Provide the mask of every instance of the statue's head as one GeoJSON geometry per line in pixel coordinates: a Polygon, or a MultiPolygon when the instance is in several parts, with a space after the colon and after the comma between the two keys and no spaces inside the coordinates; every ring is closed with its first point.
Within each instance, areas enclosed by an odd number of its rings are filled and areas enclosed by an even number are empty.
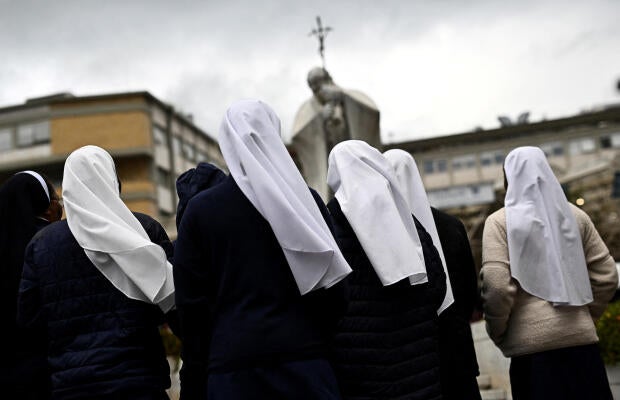
{"type": "Polygon", "coordinates": [[[321,67],[315,67],[309,71],[307,78],[308,84],[315,96],[320,97],[319,93],[321,88],[325,84],[333,84],[333,80],[327,70],[321,67]]]}

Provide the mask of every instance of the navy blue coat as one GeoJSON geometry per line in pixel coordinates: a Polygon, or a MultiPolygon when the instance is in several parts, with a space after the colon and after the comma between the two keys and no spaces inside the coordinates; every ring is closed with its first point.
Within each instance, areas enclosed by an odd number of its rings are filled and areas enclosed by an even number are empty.
{"type": "Polygon", "coordinates": [[[342,251],[353,270],[347,281],[349,303],[346,315],[339,323],[333,345],[334,363],[343,398],[352,400],[397,399],[440,400],[441,396],[438,339],[438,317],[436,312],[443,300],[446,291],[445,276],[439,255],[429,235],[416,219],[415,223],[422,245],[429,282],[412,286],[407,279],[388,286],[383,286],[341,209],[337,200],[333,199],[327,204],[333,219],[337,239],[342,251]]]}
{"type": "MultiPolygon", "coordinates": [[[[34,236],[26,250],[23,273],[18,302],[18,324],[47,330],[48,340],[47,359],[51,370],[52,398],[61,399],[161,399],[170,383],[169,369],[158,328],[166,319],[158,306],[127,298],[108,281],[90,261],[71,233],[66,220],[52,224],[34,236]]],[[[171,257],[172,246],[162,226],[147,215],[134,213],[153,242],[161,245],[171,257]]]]}
{"type": "MultiPolygon", "coordinates": [[[[181,377],[183,399],[206,398],[206,383],[210,375],[277,366],[294,361],[326,358],[327,354],[327,342],[339,317],[345,309],[343,289],[340,284],[328,290],[322,289],[301,296],[282,250],[269,224],[244,195],[230,175],[222,183],[197,195],[190,200],[181,223],[175,249],[175,269],[176,301],[181,327],[181,338],[184,343],[182,357],[184,362],[181,377]]],[[[319,196],[312,190],[316,202],[326,221],[330,222],[329,215],[319,196]]],[[[297,384],[300,395],[306,392],[300,380],[297,384]]],[[[265,394],[256,392],[251,398],[263,398],[265,394]]]]}
{"type": "Polygon", "coordinates": [[[477,275],[468,238],[464,227],[459,219],[433,208],[432,212],[444,253],[455,301],[439,316],[440,336],[440,349],[442,389],[444,400],[477,400],[481,398],[476,378],[479,372],[475,350],[470,325],[470,319],[478,300],[477,275]]]}

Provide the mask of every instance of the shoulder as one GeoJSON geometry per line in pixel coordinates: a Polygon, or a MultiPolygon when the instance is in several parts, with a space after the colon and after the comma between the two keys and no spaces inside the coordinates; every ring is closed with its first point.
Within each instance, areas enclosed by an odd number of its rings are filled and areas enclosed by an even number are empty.
{"type": "Polygon", "coordinates": [[[141,224],[144,227],[153,224],[158,224],[158,223],[155,219],[148,215],[143,213],[137,212],[133,212],[132,210],[132,213],[141,224]]]}
{"type": "Polygon", "coordinates": [[[486,232],[497,231],[505,235],[506,231],[506,221],[505,208],[502,208],[489,215],[486,219],[484,226],[484,231],[486,232]]]}
{"type": "Polygon", "coordinates": [[[66,219],[49,224],[42,228],[33,236],[32,241],[45,241],[64,240],[65,235],[71,235],[71,233],[66,219]]]}
{"type": "Polygon", "coordinates": [[[486,223],[497,224],[497,223],[506,225],[505,224],[505,218],[506,220],[505,213],[505,208],[503,207],[498,210],[492,213],[487,217],[486,222],[486,223]]]}
{"type": "Polygon", "coordinates": [[[570,203],[568,203],[571,210],[578,224],[587,224],[591,223],[591,220],[588,214],[584,211],[578,207],[570,203]]]}
{"type": "Polygon", "coordinates": [[[164,234],[167,239],[167,235],[162,225],[155,219],[149,215],[137,212],[132,212],[133,214],[143,227],[151,239],[152,240],[157,239],[164,234]]]}
{"type": "Polygon", "coordinates": [[[459,229],[463,227],[463,223],[457,218],[449,214],[439,210],[433,207],[431,207],[433,218],[434,219],[438,229],[442,226],[451,227],[449,228],[459,229]]]}

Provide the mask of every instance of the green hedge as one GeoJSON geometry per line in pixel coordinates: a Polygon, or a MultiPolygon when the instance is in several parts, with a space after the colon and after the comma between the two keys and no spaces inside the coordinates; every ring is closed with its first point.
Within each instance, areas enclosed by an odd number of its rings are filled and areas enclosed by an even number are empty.
{"type": "Polygon", "coordinates": [[[598,335],[600,340],[599,345],[602,357],[606,365],[613,365],[620,362],[620,301],[615,301],[617,302],[610,303],[601,317],[597,322],[596,326],[598,335]]]}

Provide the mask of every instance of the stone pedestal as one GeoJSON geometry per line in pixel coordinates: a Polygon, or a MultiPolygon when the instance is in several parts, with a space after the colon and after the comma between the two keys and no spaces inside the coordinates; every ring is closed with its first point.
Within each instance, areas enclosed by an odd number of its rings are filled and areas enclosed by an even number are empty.
{"type": "Polygon", "coordinates": [[[615,365],[611,366],[606,366],[606,370],[611,389],[613,396],[615,400],[620,400],[620,365],[615,365]]]}
{"type": "Polygon", "coordinates": [[[480,321],[471,324],[472,331],[477,359],[480,370],[480,374],[490,377],[491,381],[491,387],[495,389],[504,389],[508,399],[511,399],[511,393],[509,373],[510,359],[503,356],[500,350],[493,343],[486,332],[485,328],[484,321],[480,321]]]}

